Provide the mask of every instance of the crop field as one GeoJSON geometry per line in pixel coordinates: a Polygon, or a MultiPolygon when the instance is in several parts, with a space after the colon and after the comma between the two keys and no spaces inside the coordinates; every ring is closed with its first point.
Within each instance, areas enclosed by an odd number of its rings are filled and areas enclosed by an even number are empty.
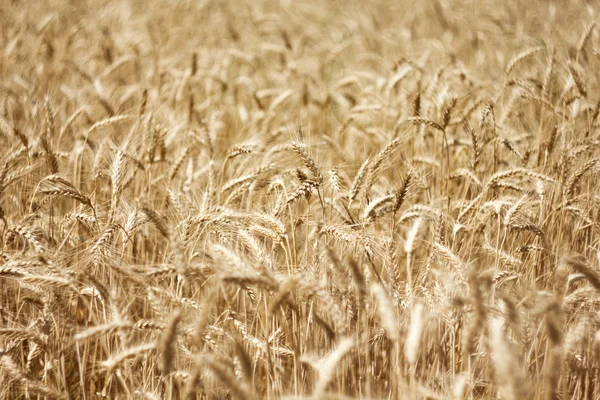
{"type": "Polygon", "coordinates": [[[209,0],[0,0],[0,399],[455,399],[600,399],[600,47],[599,2],[578,0],[429,0],[425,1],[209,0]]]}

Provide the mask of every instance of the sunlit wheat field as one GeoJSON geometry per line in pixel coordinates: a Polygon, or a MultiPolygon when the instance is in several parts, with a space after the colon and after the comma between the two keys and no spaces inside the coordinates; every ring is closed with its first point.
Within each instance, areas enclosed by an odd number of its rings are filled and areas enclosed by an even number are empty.
{"type": "Polygon", "coordinates": [[[218,0],[1,0],[0,5],[0,399],[515,399],[600,399],[600,25],[600,2],[578,0],[545,1],[439,0],[415,1],[218,0]]]}

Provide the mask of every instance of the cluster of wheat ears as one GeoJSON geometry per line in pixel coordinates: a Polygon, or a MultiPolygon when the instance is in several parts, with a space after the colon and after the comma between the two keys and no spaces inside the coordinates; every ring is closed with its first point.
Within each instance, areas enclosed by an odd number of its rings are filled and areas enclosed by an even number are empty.
{"type": "Polygon", "coordinates": [[[600,399],[600,185],[597,179],[600,168],[600,28],[595,23],[597,7],[584,1],[507,1],[341,2],[254,0],[109,1],[0,1],[0,397],[26,399],[146,398],[151,399],[239,398],[384,399],[600,399]]]}

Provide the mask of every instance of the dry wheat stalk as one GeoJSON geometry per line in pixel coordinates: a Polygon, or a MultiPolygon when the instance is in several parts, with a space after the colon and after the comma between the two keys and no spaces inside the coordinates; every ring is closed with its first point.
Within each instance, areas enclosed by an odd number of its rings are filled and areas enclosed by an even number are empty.
{"type": "Polygon", "coordinates": [[[506,76],[508,75],[520,64],[529,58],[544,50],[544,46],[537,46],[519,53],[512,58],[507,65],[505,69],[506,76]]]}
{"type": "Polygon", "coordinates": [[[127,359],[134,358],[148,352],[152,351],[156,349],[156,343],[145,343],[132,347],[128,348],[120,352],[115,354],[108,359],[99,363],[103,367],[107,369],[110,372],[114,371],[117,368],[127,359]]]}

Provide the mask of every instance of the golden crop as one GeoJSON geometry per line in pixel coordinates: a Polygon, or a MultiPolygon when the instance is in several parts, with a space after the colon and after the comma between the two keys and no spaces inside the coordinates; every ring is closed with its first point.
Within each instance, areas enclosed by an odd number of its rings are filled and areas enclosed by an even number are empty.
{"type": "Polygon", "coordinates": [[[579,0],[459,1],[123,0],[0,0],[0,398],[13,399],[279,399],[600,399],[600,28],[595,23],[600,4],[579,0]]]}

